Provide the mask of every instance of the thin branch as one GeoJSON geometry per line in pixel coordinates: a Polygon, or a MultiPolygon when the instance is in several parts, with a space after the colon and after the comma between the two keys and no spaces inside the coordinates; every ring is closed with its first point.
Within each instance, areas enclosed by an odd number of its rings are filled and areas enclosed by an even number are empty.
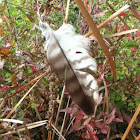
{"type": "MultiPolygon", "coordinates": [[[[118,17],[123,24],[127,27],[129,28],[129,27],[126,23],[121,17],[121,16],[118,15],[118,17]]],[[[113,12],[113,13],[117,13],[116,12],[113,8],[114,7],[110,7],[112,6],[107,2],[106,3],[110,8],[113,12]]],[[[122,8],[121,7],[121,9],[122,9],[122,8]]],[[[117,10],[117,12],[118,12],[118,11],[117,10]]]]}
{"type": "MultiPolygon", "coordinates": [[[[97,28],[100,29],[114,18],[116,17],[122,12],[129,8],[129,5],[126,5],[113,14],[99,25],[98,24],[97,28]]],[[[93,31],[92,31],[84,36],[88,37],[91,36],[93,33],[93,31]]]]}
{"type": "MultiPolygon", "coordinates": [[[[45,73],[41,75],[41,76],[36,82],[26,93],[20,100],[16,105],[10,112],[6,117],[5,119],[8,119],[13,113],[21,103],[25,98],[37,84],[42,78],[43,77],[44,77],[47,72],[47,70],[45,73]]],[[[2,124],[2,122],[0,125],[1,128],[2,124]]]]}
{"type": "Polygon", "coordinates": [[[32,137],[30,132],[25,123],[23,123],[23,125],[28,135],[30,140],[32,140],[32,137]]]}
{"type": "MultiPolygon", "coordinates": [[[[33,106],[35,110],[37,116],[40,121],[42,121],[41,117],[35,104],[33,102],[33,106]]],[[[45,140],[45,129],[43,125],[42,127],[42,133],[43,135],[42,136],[43,140],[45,140]]],[[[30,96],[30,99],[34,101],[34,100],[33,96],[30,96]]]]}
{"type": "MultiPolygon", "coordinates": [[[[92,19],[90,15],[84,5],[82,1],[80,0],[75,0],[75,1],[79,8],[81,12],[87,23],[91,29],[97,39],[99,43],[99,44],[104,52],[106,56],[109,60],[109,61],[111,68],[114,80],[115,82],[116,80],[116,71],[115,64],[107,47],[104,41],[102,36],[99,31],[92,19]]],[[[127,7],[129,7],[128,5],[127,7]]]]}
{"type": "Polygon", "coordinates": [[[64,23],[67,24],[68,16],[69,7],[70,3],[70,0],[67,0],[67,2],[66,12],[65,16],[64,23]]]}
{"type": "MultiPolygon", "coordinates": [[[[58,120],[59,115],[62,103],[62,102],[64,95],[65,90],[65,86],[64,84],[63,89],[61,97],[60,102],[58,109],[56,118],[55,122],[54,127],[56,127],[58,120]]],[[[52,140],[54,140],[55,133],[53,131],[52,140]]]]}
{"type": "Polygon", "coordinates": [[[104,38],[109,38],[123,35],[134,32],[138,31],[138,29],[132,29],[134,30],[129,30],[117,33],[115,33],[111,35],[104,36],[104,38]]]}
{"type": "MultiPolygon", "coordinates": [[[[60,132],[60,134],[62,134],[65,122],[65,120],[67,115],[66,111],[65,113],[62,125],[60,132]]],[[[66,108],[68,108],[70,100],[70,95],[69,97],[66,108]]],[[[60,136],[59,135],[59,140],[60,140],[60,136]]]]}
{"type": "Polygon", "coordinates": [[[135,113],[128,126],[122,138],[122,140],[125,140],[132,126],[138,115],[140,111],[140,103],[135,113]]]}

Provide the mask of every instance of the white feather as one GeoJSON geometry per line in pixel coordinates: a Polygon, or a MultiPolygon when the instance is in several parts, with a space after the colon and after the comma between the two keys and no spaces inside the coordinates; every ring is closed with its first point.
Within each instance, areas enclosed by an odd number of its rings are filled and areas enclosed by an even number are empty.
{"type": "MultiPolygon", "coordinates": [[[[90,40],[84,37],[85,36],[77,35],[75,34],[75,30],[72,25],[68,24],[64,24],[56,31],[54,31],[55,36],[64,52],[65,52],[67,59],[73,64],[72,66],[75,71],[80,72],[78,73],[82,75],[86,74],[87,75],[85,79],[86,80],[79,80],[80,83],[85,87],[87,87],[90,82],[92,81],[90,87],[88,87],[90,91],[95,90],[99,89],[98,88],[97,82],[94,77],[90,74],[85,72],[81,72],[80,70],[85,68],[89,68],[91,70],[96,73],[97,71],[97,65],[95,59],[90,56],[88,52],[90,49],[90,40]],[[77,52],[82,52],[80,53],[75,53],[77,52]],[[79,60],[82,60],[78,63],[79,60]],[[83,60],[82,59],[83,57],[83,60]],[[77,71],[78,70],[80,71],[77,71]]],[[[99,96],[98,92],[97,92],[93,94],[93,99],[96,100],[97,100],[99,96]]]]}
{"type": "Polygon", "coordinates": [[[93,114],[93,110],[94,109],[91,109],[96,107],[98,98],[99,98],[97,81],[95,79],[91,74],[85,71],[86,70],[90,70],[94,72],[95,74],[97,71],[97,65],[95,60],[89,53],[90,49],[90,41],[89,39],[84,37],[85,36],[77,35],[75,34],[75,30],[73,26],[69,24],[63,24],[58,30],[54,31],[50,28],[48,24],[40,23],[42,34],[46,39],[46,40],[45,50],[46,52],[49,46],[49,50],[47,54],[51,64],[57,74],[62,81],[63,79],[66,66],[70,66],[68,70],[67,68],[68,80],[72,80],[71,82],[67,82],[67,86],[70,87],[69,90],[74,99],[85,112],[90,115],[93,114]],[[81,104],[85,104],[82,102],[84,101],[88,104],[86,108],[81,104]],[[81,94],[77,93],[77,90],[79,90],[79,88],[82,88],[82,92],[80,92],[81,94]],[[79,83],[75,82],[77,81],[73,79],[73,77],[78,80],[79,83]],[[75,83],[78,85],[80,82],[80,86],[76,86],[75,83]],[[93,107],[92,108],[93,102],[95,103],[93,107]],[[57,59],[59,60],[54,60],[57,59]],[[62,71],[59,70],[61,69],[62,71]],[[70,88],[73,87],[75,88],[70,88]],[[82,98],[81,96],[82,93],[82,98]],[[80,97],[80,102],[79,100],[80,97]]]}

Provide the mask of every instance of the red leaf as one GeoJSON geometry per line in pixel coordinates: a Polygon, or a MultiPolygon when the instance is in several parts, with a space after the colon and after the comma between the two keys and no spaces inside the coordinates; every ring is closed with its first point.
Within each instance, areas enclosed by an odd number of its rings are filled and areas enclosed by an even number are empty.
{"type": "Polygon", "coordinates": [[[137,48],[135,46],[134,48],[130,48],[131,52],[136,51],[137,51],[137,48]]]}
{"type": "Polygon", "coordinates": [[[40,105],[39,112],[43,109],[44,104],[43,103],[40,105]]]}
{"type": "Polygon", "coordinates": [[[131,40],[132,40],[132,37],[130,33],[129,32],[126,36],[131,40]]]}
{"type": "Polygon", "coordinates": [[[61,11],[61,8],[57,7],[55,7],[53,8],[59,11],[61,11]]]}
{"type": "Polygon", "coordinates": [[[118,122],[122,122],[124,121],[118,118],[114,118],[113,121],[118,122]]]}
{"type": "Polygon", "coordinates": [[[92,138],[92,140],[98,140],[98,137],[95,135],[93,135],[92,138]]]}
{"type": "Polygon", "coordinates": [[[136,94],[136,96],[140,95],[140,92],[136,94]]]}
{"type": "Polygon", "coordinates": [[[140,37],[140,36],[139,36],[134,39],[139,39],[140,37]]]}
{"type": "Polygon", "coordinates": [[[29,67],[33,70],[31,71],[35,72],[35,70],[34,66],[29,65],[29,67]]]}
{"type": "Polygon", "coordinates": [[[91,5],[88,5],[87,8],[89,12],[91,8],[91,5]]]}
{"type": "Polygon", "coordinates": [[[57,7],[58,6],[56,2],[54,2],[55,6],[57,7]]]}
{"type": "MultiPolygon", "coordinates": [[[[126,31],[130,29],[126,26],[122,25],[119,27],[118,27],[117,31],[121,30],[119,29],[121,28],[125,31],[126,31]]],[[[130,33],[129,32],[126,36],[131,40],[132,40],[132,37],[130,33]]]]}
{"type": "Polygon", "coordinates": [[[72,108],[70,107],[71,108],[66,108],[62,110],[60,110],[60,112],[64,112],[70,114],[72,113],[72,108]]]}
{"type": "Polygon", "coordinates": [[[87,4],[87,0],[83,0],[85,4],[87,4]]]}
{"type": "Polygon", "coordinates": [[[89,124],[89,123],[91,119],[92,118],[88,118],[84,121],[83,125],[85,125],[89,124]]]}
{"type": "Polygon", "coordinates": [[[15,89],[19,90],[23,90],[28,88],[24,87],[19,86],[15,89]]]}
{"type": "Polygon", "coordinates": [[[97,101],[98,106],[102,101],[103,97],[103,94],[101,93],[97,101]]]}
{"type": "Polygon", "coordinates": [[[0,35],[1,37],[3,27],[1,27],[0,30],[0,35]]]}
{"type": "Polygon", "coordinates": [[[116,108],[114,109],[113,110],[106,121],[106,124],[110,124],[113,120],[115,117],[116,108]]]}
{"type": "Polygon", "coordinates": [[[4,85],[2,87],[1,85],[0,92],[1,92],[7,89],[8,88],[10,88],[10,86],[4,85]]]}
{"type": "Polygon", "coordinates": [[[90,135],[88,131],[87,130],[84,134],[83,138],[88,140],[89,138],[90,140],[90,135]]]}
{"type": "Polygon", "coordinates": [[[127,16],[129,15],[124,12],[123,12],[118,15],[120,16],[127,16]]]}
{"type": "Polygon", "coordinates": [[[101,132],[104,134],[107,134],[107,130],[109,130],[105,128],[101,128],[101,132]]]}
{"type": "Polygon", "coordinates": [[[75,131],[78,131],[84,128],[85,128],[85,126],[81,126],[77,128],[76,127],[75,131]]]}
{"type": "MultiPolygon", "coordinates": [[[[114,118],[117,120],[115,121],[123,122],[123,118],[120,111],[116,105],[115,104],[114,102],[111,107],[110,105],[110,109],[113,110],[111,109],[116,108],[116,112],[115,115],[119,118],[114,118]]],[[[113,119],[113,121],[114,121],[114,120],[113,119]]]]}
{"type": "Polygon", "coordinates": [[[89,131],[91,135],[95,134],[94,131],[93,127],[89,124],[87,124],[86,127],[88,131],[89,131]]]}

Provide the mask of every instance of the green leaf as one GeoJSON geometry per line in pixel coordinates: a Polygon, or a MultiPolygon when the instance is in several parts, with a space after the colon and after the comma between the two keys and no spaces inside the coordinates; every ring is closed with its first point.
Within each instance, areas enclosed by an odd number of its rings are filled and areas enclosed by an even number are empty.
{"type": "Polygon", "coordinates": [[[116,104],[119,109],[122,109],[124,107],[124,103],[123,102],[120,102],[116,103],[116,104]]]}
{"type": "Polygon", "coordinates": [[[120,101],[121,98],[118,94],[115,98],[115,101],[120,101]]]}
{"type": "Polygon", "coordinates": [[[17,7],[15,8],[19,10],[25,15],[26,15],[27,18],[32,22],[34,22],[34,20],[31,15],[25,13],[25,12],[21,7],[17,7]]]}

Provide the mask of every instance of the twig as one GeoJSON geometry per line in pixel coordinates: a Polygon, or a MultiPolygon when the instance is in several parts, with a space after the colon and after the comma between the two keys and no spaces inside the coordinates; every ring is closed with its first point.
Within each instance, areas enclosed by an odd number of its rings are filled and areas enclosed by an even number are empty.
{"type": "Polygon", "coordinates": [[[14,93],[13,94],[8,96],[9,97],[5,96],[7,97],[4,97],[4,99],[8,99],[12,97],[23,90],[23,88],[27,88],[27,86],[31,85],[31,84],[36,82],[38,79],[44,75],[49,72],[50,69],[46,69],[48,70],[39,76],[30,81],[26,84],[23,86],[22,87],[22,88],[18,90],[14,93]]]}
{"type": "MultiPolygon", "coordinates": [[[[108,91],[106,83],[104,78],[103,77],[103,81],[105,88],[105,96],[104,100],[105,98],[106,107],[107,109],[106,108],[107,112],[107,115],[109,115],[109,102],[108,91]]],[[[104,121],[105,121],[105,120],[104,119],[104,121]]]]}
{"type": "MultiPolygon", "coordinates": [[[[56,118],[55,122],[54,127],[56,127],[59,115],[62,103],[62,102],[64,95],[65,90],[65,86],[64,84],[63,89],[61,97],[60,102],[58,109],[56,118]]],[[[55,133],[53,131],[52,140],[54,140],[55,133]]]]}
{"type": "MultiPolygon", "coordinates": [[[[31,129],[44,125],[49,121],[47,120],[42,120],[44,121],[40,121],[32,123],[26,124],[27,128],[30,129],[31,129]]],[[[10,131],[6,133],[0,135],[0,137],[12,134],[19,132],[25,131],[25,128],[21,127],[23,128],[18,129],[14,131],[10,131]]]]}
{"type": "Polygon", "coordinates": [[[68,13],[69,9],[70,0],[67,0],[67,1],[66,14],[65,16],[64,23],[67,24],[68,17],[68,13]]]}
{"type": "Polygon", "coordinates": [[[138,137],[136,137],[136,140],[140,140],[140,133],[138,137]]]}
{"type": "Polygon", "coordinates": [[[32,140],[32,137],[30,132],[25,123],[23,123],[23,125],[28,135],[30,140],[32,140]]]}
{"type": "Polygon", "coordinates": [[[106,56],[109,60],[109,61],[111,68],[113,76],[114,81],[116,81],[116,71],[115,64],[107,47],[104,41],[102,36],[99,31],[92,19],[90,15],[84,5],[82,1],[80,0],[75,0],[75,1],[79,8],[81,12],[87,23],[91,29],[97,39],[99,43],[99,44],[104,52],[106,56]]]}
{"type": "Polygon", "coordinates": [[[0,121],[12,122],[13,123],[19,124],[23,124],[23,121],[12,119],[0,119],[0,121]]]}
{"type": "MultiPolygon", "coordinates": [[[[39,113],[35,104],[33,102],[33,106],[34,108],[36,113],[39,120],[42,121],[41,117],[39,113]]],[[[45,130],[43,125],[42,127],[42,133],[43,135],[42,136],[43,140],[45,140],[45,130]]],[[[34,102],[34,99],[31,95],[30,97],[32,101],[33,100],[34,102]]]]}
{"type": "Polygon", "coordinates": [[[113,136],[106,140],[115,140],[117,138],[122,138],[122,134],[117,134],[113,136]]]}
{"type": "MultiPolygon", "coordinates": [[[[118,17],[123,24],[129,28],[129,27],[123,19],[118,15],[118,17]]],[[[107,2],[106,3],[115,14],[116,11],[112,8],[114,7],[110,7],[112,6],[107,2]]]]}
{"type": "Polygon", "coordinates": [[[122,140],[125,140],[134,122],[138,115],[140,111],[140,103],[135,113],[128,126],[122,138],[122,140]]]}
{"type": "Polygon", "coordinates": [[[63,140],[66,140],[64,137],[57,129],[52,123],[51,125],[56,132],[61,136],[62,139],[63,137],[63,140]]]}
{"type": "Polygon", "coordinates": [[[104,36],[104,38],[108,38],[118,36],[124,35],[130,33],[138,31],[138,29],[132,29],[134,30],[129,30],[117,33],[110,35],[104,36]]]}
{"type": "Polygon", "coordinates": [[[6,101],[7,100],[3,99],[0,105],[0,111],[4,105],[5,105],[6,101]]]}
{"type": "Polygon", "coordinates": [[[65,136],[69,129],[75,119],[75,117],[74,117],[69,124],[69,126],[68,126],[64,135],[65,136]]]}
{"type": "MultiPolygon", "coordinates": [[[[113,14],[103,22],[96,27],[99,29],[100,29],[114,18],[116,17],[122,12],[129,8],[129,5],[126,5],[113,14]]],[[[87,37],[88,37],[93,34],[92,30],[91,32],[85,35],[87,37]]]]}
{"type": "MultiPolygon", "coordinates": [[[[65,120],[67,115],[66,111],[65,113],[62,125],[60,132],[60,134],[62,134],[65,122],[65,120]]],[[[66,108],[68,108],[70,100],[70,95],[69,97],[66,108]]],[[[59,135],[59,140],[60,140],[60,136],[59,135]]]]}
{"type": "MultiPolygon", "coordinates": [[[[36,82],[26,93],[20,100],[16,105],[10,112],[6,117],[5,119],[8,119],[13,113],[21,103],[25,98],[37,84],[42,78],[43,77],[44,77],[47,72],[47,70],[45,73],[40,76],[40,77],[36,82]]],[[[0,128],[1,126],[3,124],[0,124],[0,128]]]]}

